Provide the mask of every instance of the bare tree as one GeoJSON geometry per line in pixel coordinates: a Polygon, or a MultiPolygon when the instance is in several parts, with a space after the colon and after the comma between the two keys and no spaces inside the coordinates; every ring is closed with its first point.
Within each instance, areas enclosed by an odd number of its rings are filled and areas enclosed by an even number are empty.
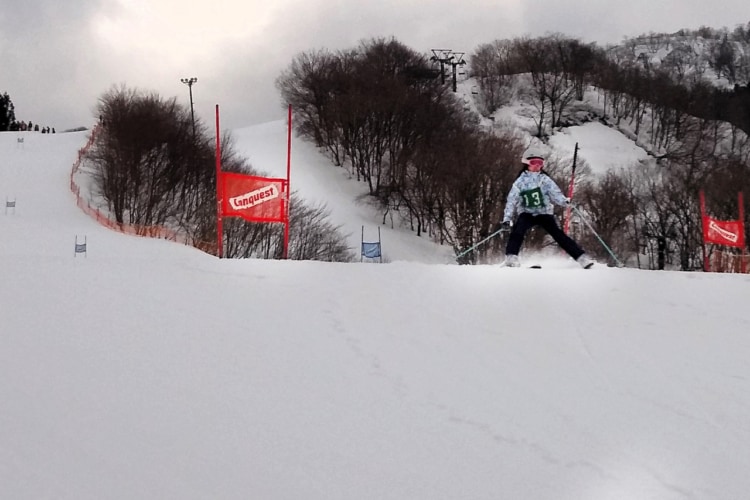
{"type": "Polygon", "coordinates": [[[517,41],[516,48],[523,63],[525,71],[530,74],[535,97],[535,103],[540,114],[536,117],[537,127],[537,137],[544,138],[547,134],[547,120],[550,127],[558,127],[566,109],[576,96],[576,84],[565,71],[566,57],[565,42],[558,36],[550,36],[542,39],[522,39],[517,41]]]}
{"type": "Polygon", "coordinates": [[[90,152],[88,159],[94,165],[99,192],[108,202],[117,222],[144,225],[163,224],[175,218],[177,207],[187,201],[177,195],[191,191],[183,185],[196,180],[196,169],[200,170],[201,166],[194,163],[189,152],[200,150],[200,144],[195,144],[191,132],[191,119],[186,110],[177,104],[175,99],[163,100],[157,95],[122,88],[111,90],[100,99],[98,111],[103,123],[96,142],[90,152]]]}
{"type": "Polygon", "coordinates": [[[471,75],[478,80],[479,91],[477,95],[480,97],[483,110],[486,115],[490,114],[507,100],[507,92],[512,76],[519,72],[517,57],[512,40],[497,40],[492,43],[481,45],[470,58],[471,75]]]}
{"type": "MultiPolygon", "coordinates": [[[[632,180],[626,173],[610,171],[593,183],[586,183],[580,187],[576,202],[585,207],[586,214],[602,239],[607,242],[616,254],[622,255],[627,251],[633,248],[627,236],[628,226],[634,216],[637,204],[633,191],[632,180]]],[[[602,259],[610,260],[610,256],[598,243],[593,236],[589,235],[584,244],[591,253],[602,259]]]]}

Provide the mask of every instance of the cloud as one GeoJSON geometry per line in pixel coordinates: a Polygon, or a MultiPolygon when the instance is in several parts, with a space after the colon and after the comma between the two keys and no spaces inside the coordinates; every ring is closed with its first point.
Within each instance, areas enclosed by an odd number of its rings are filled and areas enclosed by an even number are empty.
{"type": "Polygon", "coordinates": [[[52,120],[53,116],[77,115],[82,104],[77,97],[76,89],[86,79],[81,70],[81,63],[86,61],[85,53],[91,40],[86,37],[88,19],[99,7],[96,1],[59,2],[54,0],[29,2],[14,2],[12,7],[2,9],[5,13],[0,19],[2,75],[0,79],[1,91],[8,92],[15,105],[17,118],[32,121],[42,125],[57,126],[52,120]]]}
{"type": "Polygon", "coordinates": [[[524,3],[523,23],[530,31],[539,34],[540,30],[558,32],[602,45],[609,43],[618,43],[624,39],[650,32],[670,33],[683,29],[696,29],[703,25],[718,28],[725,26],[733,29],[734,25],[750,22],[750,13],[745,0],[722,0],[720,9],[716,3],[703,0],[677,0],[673,1],[631,0],[624,2],[593,0],[579,0],[572,2],[554,2],[543,0],[532,0],[524,3]],[[742,13],[748,17],[743,18],[737,13],[742,13]]]}
{"type": "Polygon", "coordinates": [[[274,86],[274,81],[298,53],[325,48],[334,51],[354,48],[363,40],[394,37],[417,52],[429,54],[431,48],[447,48],[468,53],[481,43],[501,37],[518,23],[520,16],[519,1],[478,2],[476,10],[452,2],[445,5],[437,5],[433,2],[404,2],[400,0],[384,0],[363,5],[356,2],[318,2],[288,1],[276,3],[276,8],[269,12],[265,23],[253,36],[223,47],[221,51],[225,54],[214,68],[221,81],[211,81],[210,72],[205,89],[226,100],[223,104],[227,125],[250,124],[283,117],[285,106],[274,86]],[[495,21],[477,29],[489,13],[495,21]]]}
{"type": "Polygon", "coordinates": [[[125,85],[188,101],[188,90],[179,80],[185,77],[199,78],[193,89],[196,115],[211,122],[215,104],[221,104],[228,129],[286,116],[273,82],[297,53],[325,48],[335,51],[355,47],[363,40],[394,37],[417,52],[428,54],[432,48],[444,48],[466,53],[466,59],[479,45],[499,39],[556,32],[603,44],[651,31],[668,32],[705,25],[718,28],[747,22],[745,0],[723,0],[721,8],[703,0],[677,0],[673,1],[631,0],[627,3],[599,0],[564,2],[541,0],[381,0],[377,2],[347,2],[339,0],[192,0],[78,0],[69,3],[58,0],[4,0],[0,15],[0,92],[8,92],[16,106],[16,117],[64,129],[93,123],[97,98],[113,86],[125,85]]]}

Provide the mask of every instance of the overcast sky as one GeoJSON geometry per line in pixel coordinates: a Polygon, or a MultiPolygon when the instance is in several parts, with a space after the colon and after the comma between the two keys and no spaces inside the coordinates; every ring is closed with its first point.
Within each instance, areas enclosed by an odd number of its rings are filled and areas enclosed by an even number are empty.
{"type": "Polygon", "coordinates": [[[94,123],[97,100],[107,90],[120,85],[156,92],[163,97],[176,97],[189,106],[189,89],[179,79],[198,77],[192,91],[196,115],[212,124],[215,103],[221,105],[222,127],[235,128],[282,118],[286,115],[273,81],[298,53],[323,48],[335,50],[353,48],[363,39],[393,37],[416,51],[428,54],[432,48],[449,49],[469,55],[481,44],[500,39],[557,32],[603,45],[648,32],[673,32],[681,28],[736,26],[750,21],[750,8],[745,0],[570,0],[392,0],[368,1],[344,0],[83,0],[0,0],[0,92],[7,92],[15,105],[17,119],[55,127],[58,131],[94,123]]]}

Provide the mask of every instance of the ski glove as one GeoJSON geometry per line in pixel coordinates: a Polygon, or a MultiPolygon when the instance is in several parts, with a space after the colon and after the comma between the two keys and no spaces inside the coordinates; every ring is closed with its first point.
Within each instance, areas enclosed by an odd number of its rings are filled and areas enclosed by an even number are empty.
{"type": "Polygon", "coordinates": [[[500,230],[506,232],[511,230],[512,225],[511,221],[502,221],[504,222],[500,223],[500,230]]]}

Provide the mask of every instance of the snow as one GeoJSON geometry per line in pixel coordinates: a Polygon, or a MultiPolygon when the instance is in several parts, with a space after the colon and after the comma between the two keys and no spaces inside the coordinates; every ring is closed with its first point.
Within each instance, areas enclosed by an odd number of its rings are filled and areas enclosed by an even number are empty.
{"type": "MultiPolygon", "coordinates": [[[[23,147],[8,133],[0,135],[0,195],[17,200],[16,210],[0,216],[0,402],[0,498],[111,499],[501,499],[736,499],[748,496],[750,463],[750,314],[745,306],[750,276],[616,269],[598,266],[587,272],[563,257],[526,257],[545,266],[539,270],[445,264],[446,251],[402,228],[383,227],[388,265],[217,259],[180,244],[119,234],[99,226],[78,208],[69,189],[70,169],[86,133],[48,135],[25,133],[23,147]],[[74,235],[87,236],[89,254],[74,256],[74,235]]],[[[364,188],[311,147],[297,140],[293,146],[292,185],[305,199],[325,201],[358,248],[362,223],[374,231],[381,217],[357,201],[364,188]]],[[[274,174],[285,171],[286,129],[282,121],[235,131],[238,145],[257,169],[274,174]]]]}
{"type": "Polygon", "coordinates": [[[594,175],[601,175],[609,171],[636,166],[638,161],[644,161],[648,159],[647,152],[620,132],[599,122],[589,122],[582,125],[565,128],[550,137],[550,144],[554,149],[572,159],[576,143],[579,143],[579,159],[584,160],[594,175]]]}

